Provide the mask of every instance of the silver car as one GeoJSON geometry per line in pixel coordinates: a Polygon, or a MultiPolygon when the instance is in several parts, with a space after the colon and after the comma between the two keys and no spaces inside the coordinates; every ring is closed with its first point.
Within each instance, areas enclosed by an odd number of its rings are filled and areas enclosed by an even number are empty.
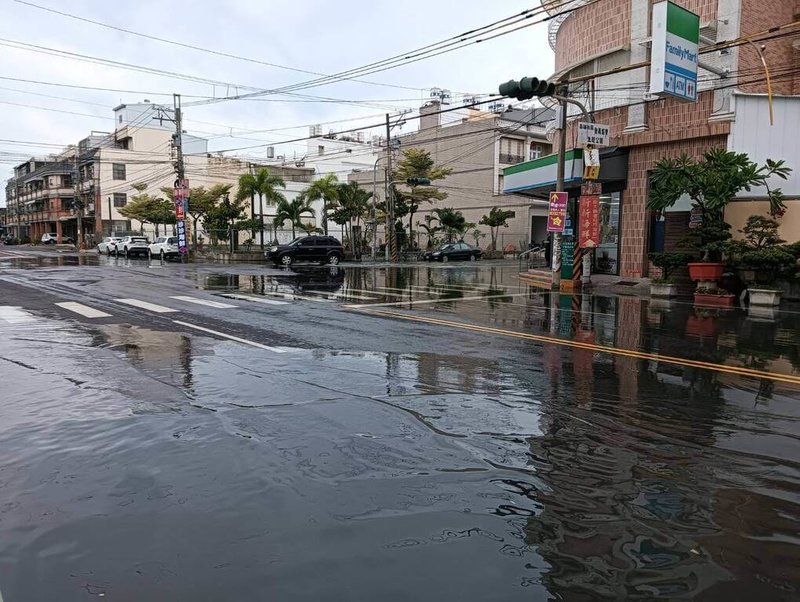
{"type": "Polygon", "coordinates": [[[125,236],[116,246],[116,253],[121,254],[127,257],[134,255],[147,256],[149,252],[149,240],[143,236],[125,236]]]}
{"type": "Polygon", "coordinates": [[[97,246],[97,250],[99,254],[105,254],[110,256],[112,253],[116,253],[116,246],[121,240],[122,242],[122,237],[105,237],[97,246]]]}

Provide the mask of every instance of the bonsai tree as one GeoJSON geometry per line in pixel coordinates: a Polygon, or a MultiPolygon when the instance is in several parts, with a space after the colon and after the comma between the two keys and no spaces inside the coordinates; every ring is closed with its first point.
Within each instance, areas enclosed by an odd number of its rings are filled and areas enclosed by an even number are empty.
{"type": "Polygon", "coordinates": [[[495,252],[498,232],[500,227],[508,228],[507,220],[515,216],[515,212],[503,210],[496,206],[490,210],[489,215],[483,215],[479,223],[490,227],[491,241],[490,250],[495,252]]]}
{"type": "Polygon", "coordinates": [[[650,253],[649,258],[653,265],[662,270],[662,277],[656,281],[667,283],[671,283],[671,277],[675,270],[687,265],[691,258],[689,254],[676,252],[662,252],[660,253],[650,253]]]}
{"type": "Polygon", "coordinates": [[[748,279],[756,280],[765,284],[771,284],[783,273],[791,273],[797,260],[778,235],[778,222],[773,219],[757,215],[751,215],[744,226],[739,232],[744,235],[742,239],[730,242],[727,249],[731,260],[738,268],[754,272],[748,279]]]}
{"type": "Polygon", "coordinates": [[[781,189],[770,187],[769,180],[773,176],[786,180],[791,170],[781,161],[768,160],[760,167],[745,154],[718,149],[713,149],[706,152],[699,161],[684,154],[677,158],[666,158],[657,162],[651,176],[651,187],[648,208],[660,211],[671,207],[684,195],[688,195],[693,205],[701,214],[702,223],[693,233],[694,245],[702,254],[703,261],[719,261],[726,242],[730,238],[729,227],[724,221],[724,208],[742,191],[749,191],[754,188],[764,188],[770,204],[770,215],[779,216],[786,212],[781,189]]]}

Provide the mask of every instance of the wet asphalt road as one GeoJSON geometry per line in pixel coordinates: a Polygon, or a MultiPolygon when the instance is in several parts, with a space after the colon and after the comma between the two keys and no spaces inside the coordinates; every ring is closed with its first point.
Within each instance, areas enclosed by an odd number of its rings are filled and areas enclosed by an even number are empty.
{"type": "Polygon", "coordinates": [[[520,283],[515,262],[441,266],[314,268],[279,271],[260,266],[153,263],[0,248],[0,591],[5,602],[111,600],[595,600],[599,599],[794,600],[800,598],[800,340],[800,312],[755,318],[739,310],[719,314],[680,303],[660,308],[634,297],[556,298],[520,283]],[[71,301],[107,316],[88,318],[63,304],[71,301]]]}

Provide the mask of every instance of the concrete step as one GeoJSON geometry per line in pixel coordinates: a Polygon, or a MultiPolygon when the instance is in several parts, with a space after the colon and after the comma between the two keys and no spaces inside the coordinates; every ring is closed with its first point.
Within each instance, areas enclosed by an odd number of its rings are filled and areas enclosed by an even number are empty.
{"type": "Polygon", "coordinates": [[[550,290],[552,283],[552,271],[545,269],[533,269],[520,273],[519,276],[520,280],[529,285],[550,290]]]}

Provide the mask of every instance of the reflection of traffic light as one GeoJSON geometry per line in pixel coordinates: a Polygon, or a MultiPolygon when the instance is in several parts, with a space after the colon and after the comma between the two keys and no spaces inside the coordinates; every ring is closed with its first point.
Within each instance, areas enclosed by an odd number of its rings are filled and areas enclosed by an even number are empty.
{"type": "Polygon", "coordinates": [[[408,185],[413,187],[416,186],[427,186],[431,184],[430,179],[421,177],[413,177],[406,180],[408,185]]]}
{"type": "Polygon", "coordinates": [[[520,80],[511,80],[500,85],[499,88],[499,94],[506,97],[515,98],[520,101],[529,100],[535,97],[553,96],[556,92],[556,88],[555,84],[546,80],[533,77],[524,77],[520,80]]]}

